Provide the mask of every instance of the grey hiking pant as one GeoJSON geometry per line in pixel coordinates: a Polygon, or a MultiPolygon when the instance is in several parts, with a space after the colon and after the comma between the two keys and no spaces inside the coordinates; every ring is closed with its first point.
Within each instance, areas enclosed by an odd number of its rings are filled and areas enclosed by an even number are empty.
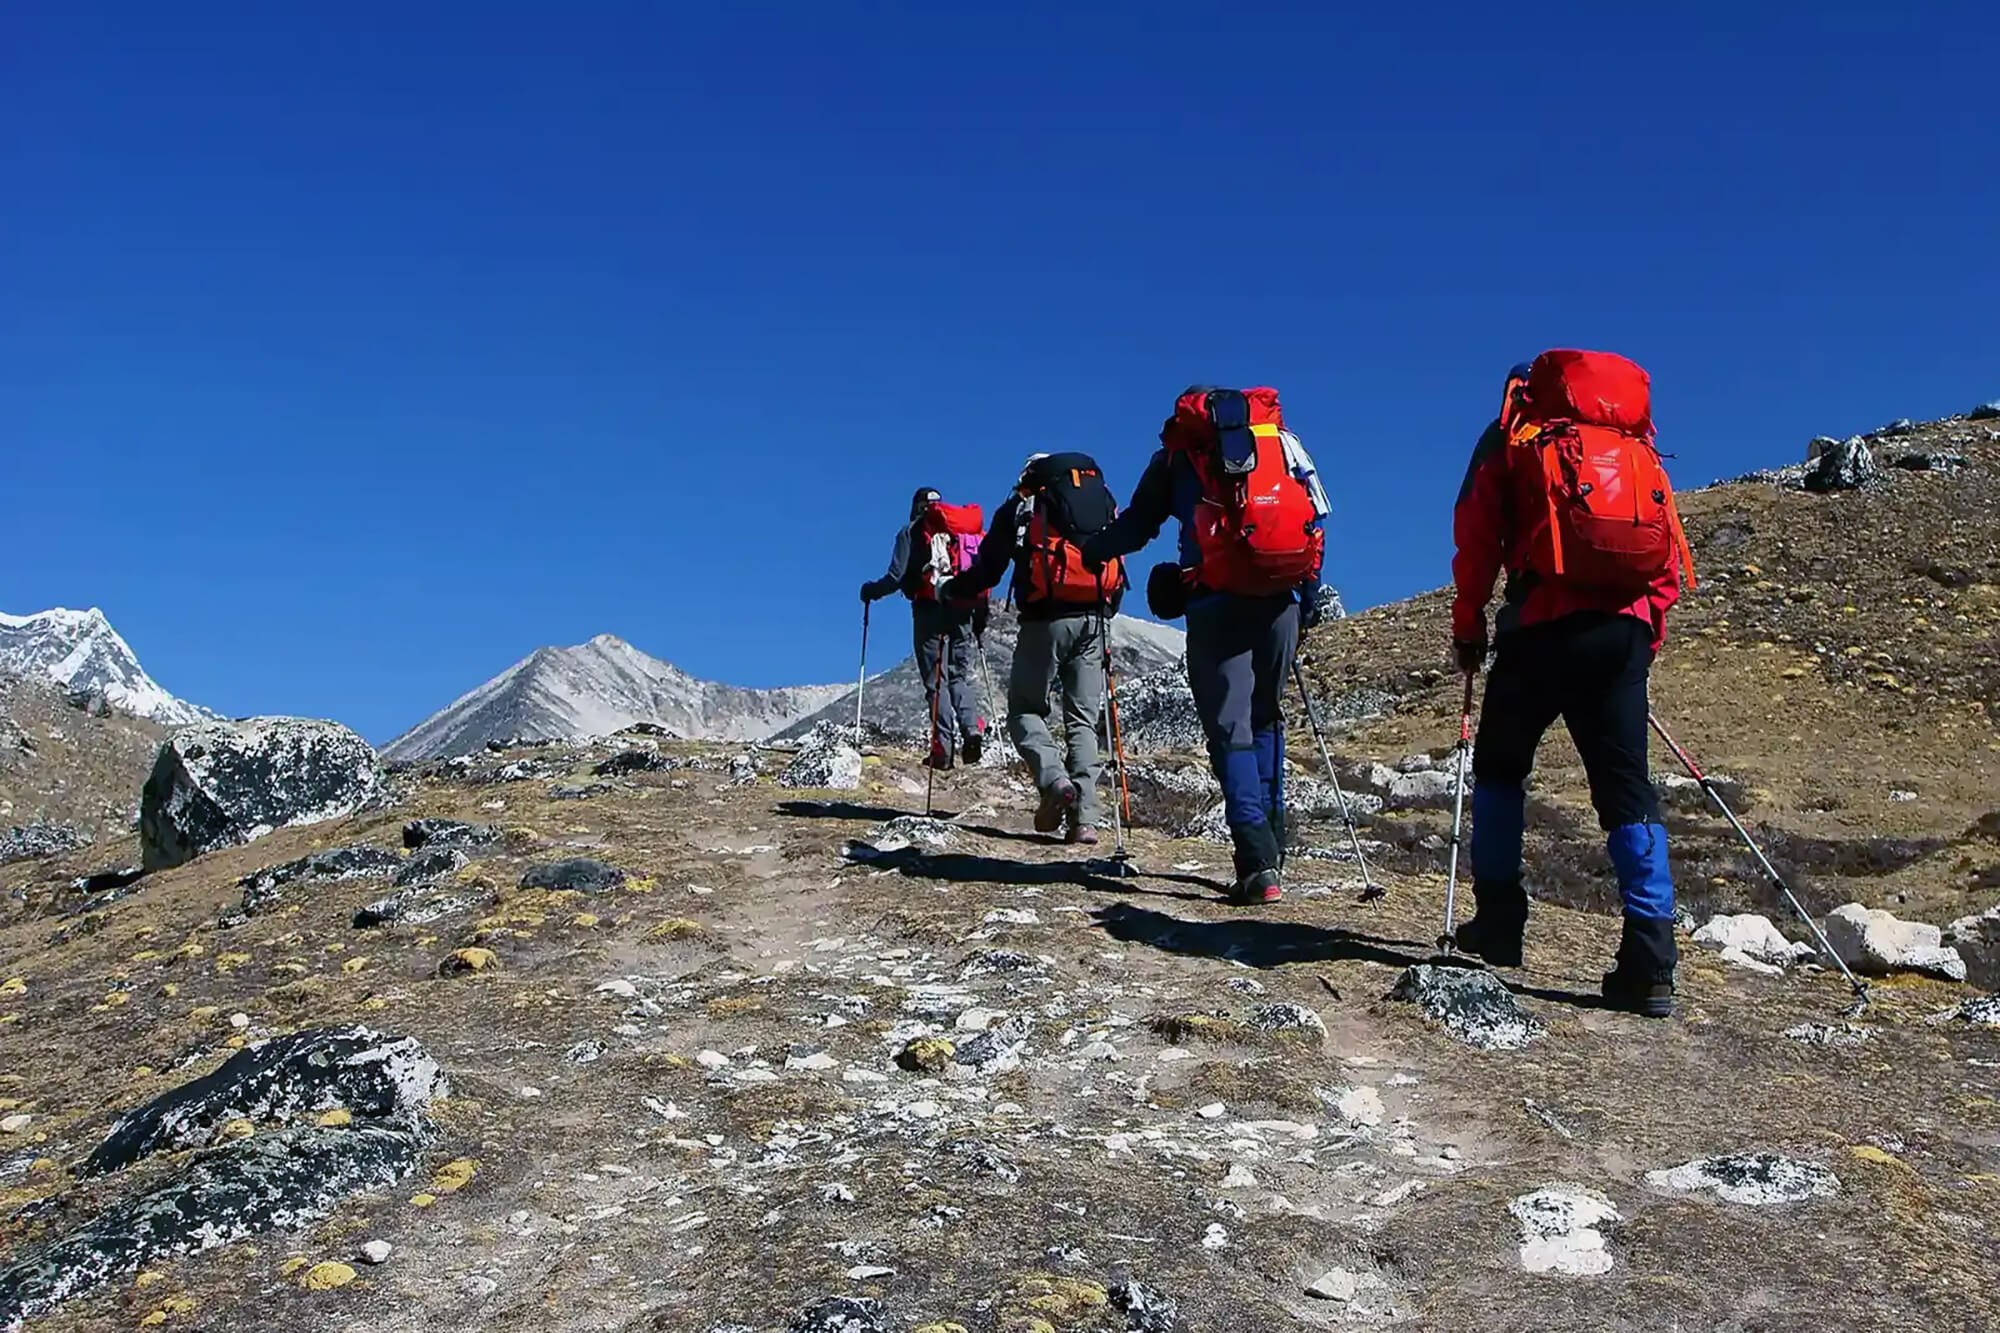
{"type": "Polygon", "coordinates": [[[949,751],[957,748],[953,740],[954,720],[960,742],[978,732],[981,718],[973,677],[972,612],[929,602],[912,602],[915,660],[923,682],[928,707],[936,713],[937,737],[949,751]],[[938,699],[940,653],[943,657],[943,697],[938,699]]]}
{"type": "Polygon", "coordinates": [[[1045,792],[1066,776],[1076,785],[1080,796],[1079,819],[1088,828],[1100,817],[1098,790],[1098,732],[1104,680],[1097,623],[1094,617],[1081,616],[1048,621],[1022,620],[1010,676],[1008,694],[1009,736],[1030,768],[1037,787],[1045,792]],[[1067,757],[1051,731],[1051,687],[1060,683],[1063,725],[1067,740],[1067,757]]]}

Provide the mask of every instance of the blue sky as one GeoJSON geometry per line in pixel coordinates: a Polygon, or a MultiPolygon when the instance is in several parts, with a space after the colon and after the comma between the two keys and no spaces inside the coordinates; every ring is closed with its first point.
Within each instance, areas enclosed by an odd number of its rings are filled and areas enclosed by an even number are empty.
{"type": "MultiPolygon", "coordinates": [[[[699,674],[755,685],[844,678],[854,667],[858,583],[878,572],[916,484],[991,505],[1031,449],[1086,449],[1129,489],[1176,391],[1190,380],[1274,383],[1326,474],[1338,511],[1328,571],[1356,606],[1380,603],[1446,580],[1451,495],[1506,364],[1551,344],[1616,348],[1653,370],[1664,445],[1684,486],[1799,457],[1808,436],[1963,410],[2000,392],[2000,111],[1991,94],[1994,5],[1687,4],[1628,13],[1597,5],[804,4],[214,4],[17,6],[0,51],[0,446],[0,611],[101,604],[167,688],[225,711],[334,715],[381,741],[537,646],[612,631],[699,674]]],[[[879,630],[884,666],[903,635],[900,609],[879,630]]]]}

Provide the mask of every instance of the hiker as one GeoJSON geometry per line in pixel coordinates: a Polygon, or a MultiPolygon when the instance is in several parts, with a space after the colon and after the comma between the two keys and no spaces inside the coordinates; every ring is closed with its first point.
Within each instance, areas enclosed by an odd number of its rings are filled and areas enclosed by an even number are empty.
{"type": "Polygon", "coordinates": [[[1012,597],[1019,609],[1020,627],[1007,689],[1008,735],[1029,767],[1040,795],[1033,826],[1040,833],[1062,832],[1066,843],[1096,844],[1100,814],[1098,728],[1105,695],[1104,630],[1124,591],[1122,562],[1100,573],[1086,567],[1077,542],[1103,529],[1116,514],[1116,504],[1095,461],[1080,453],[1031,454],[1010,495],[995,509],[993,523],[970,570],[949,581],[941,591],[948,601],[984,596],[1013,567],[1012,597]],[[1060,684],[1066,753],[1051,731],[1052,687],[1060,684]]]}
{"type": "Polygon", "coordinates": [[[1182,394],[1127,508],[1104,531],[1082,543],[1086,561],[1102,563],[1137,551],[1155,538],[1169,517],[1180,520],[1179,563],[1157,568],[1149,579],[1149,602],[1158,615],[1187,617],[1187,670],[1213,769],[1223,791],[1236,877],[1230,899],[1242,906],[1280,901],[1285,842],[1283,693],[1301,633],[1318,619],[1324,521],[1329,509],[1313,460],[1283,424],[1277,391],[1264,387],[1243,391],[1196,386],[1182,394]]]}
{"type": "Polygon", "coordinates": [[[981,760],[986,723],[977,708],[972,680],[974,640],[983,637],[989,611],[986,598],[953,600],[940,597],[940,588],[952,576],[969,568],[979,549],[984,518],[978,505],[948,506],[935,488],[919,488],[912,497],[909,522],[897,534],[889,566],[881,578],[862,584],[860,597],[865,604],[901,591],[911,602],[915,661],[924,686],[931,723],[930,749],[924,764],[934,769],[951,769],[956,751],[969,766],[981,760]],[[950,739],[954,724],[960,745],[955,748],[950,739]]]}
{"type": "Polygon", "coordinates": [[[1677,951],[1667,837],[1648,763],[1648,674],[1691,561],[1653,439],[1649,378],[1636,364],[1611,354],[1558,350],[1509,372],[1501,412],[1476,445],[1456,505],[1452,630],[1458,667],[1471,679],[1484,665],[1488,651],[1486,608],[1501,570],[1507,574],[1474,754],[1472,857],[1476,912],[1456,933],[1458,947],[1497,966],[1520,966],[1528,905],[1522,874],[1525,786],[1543,732],[1561,716],[1581,757],[1623,899],[1623,932],[1614,969],[1603,978],[1603,998],[1615,1008],[1655,1017],[1671,1014],[1677,951]]]}

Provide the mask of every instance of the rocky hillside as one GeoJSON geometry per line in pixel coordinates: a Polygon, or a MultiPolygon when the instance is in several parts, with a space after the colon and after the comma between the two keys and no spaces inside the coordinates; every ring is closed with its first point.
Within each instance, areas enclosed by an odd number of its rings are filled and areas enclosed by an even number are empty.
{"type": "Polygon", "coordinates": [[[1616,940],[1609,917],[1552,906],[1540,912],[1514,996],[1424,969],[1442,894],[1436,863],[1386,866],[1387,899],[1363,907],[1351,865],[1302,855],[1287,903],[1247,915],[1218,898],[1226,848],[1139,831],[1133,879],[1025,832],[1027,791],[1002,770],[940,775],[941,819],[925,820],[913,754],[875,756],[854,792],[791,792],[729,750],[649,741],[630,750],[548,746],[398,775],[390,807],[277,834],[92,894],[68,886],[94,859],[0,872],[20,893],[0,925],[0,1308],[37,1330],[481,1327],[738,1333],[1355,1328],[1598,1330],[1991,1327],[2000,1159],[1983,1117],[2000,1091],[2000,1017],[1961,986],[1912,976],[1850,1020],[1843,987],[1816,969],[1753,971],[1689,944],[1681,1019],[1651,1024],[1596,1009],[1594,979],[1616,940]]]}
{"type": "Polygon", "coordinates": [[[753,689],[700,680],[608,633],[579,646],[542,648],[390,742],[382,751],[388,759],[408,760],[472,752],[495,740],[576,740],[612,733],[639,722],[657,725],[682,738],[739,741],[764,739],[819,709],[844,691],[839,685],[753,689]]]}
{"type": "Polygon", "coordinates": [[[853,754],[826,728],[796,753],[635,735],[427,761],[381,777],[355,756],[356,801],[289,818],[206,745],[185,764],[187,794],[242,807],[231,844],[141,877],[88,875],[140,859],[120,840],[0,867],[0,1329],[425,1330],[448,1327],[715,1333],[1256,1333],[1285,1328],[1785,1333],[1855,1326],[1977,1331],[2000,1325],[1999,1253],[2000,953],[2000,736],[1989,710],[2000,607],[2000,425],[1959,419],[1819,448],[1819,461],[1686,498],[1703,575],[1656,670],[1655,702],[1872,984],[1862,1011],[1701,796],[1657,761],[1686,906],[1679,1015],[1657,1023],[1604,1012],[1594,997],[1617,936],[1601,842],[1568,741],[1552,733],[1530,803],[1529,878],[1537,897],[1525,968],[1494,974],[1427,967],[1441,923],[1455,701],[1438,594],[1317,630],[1308,657],[1380,900],[1367,903],[1316,754],[1293,723],[1297,831],[1286,902],[1250,913],[1222,903],[1227,862],[1195,755],[1152,755],[1135,774],[1131,873],[1027,832],[1031,794],[1005,766],[937,774],[933,819],[913,750],[853,754]]]}
{"type": "Polygon", "coordinates": [[[0,674],[0,862],[49,855],[104,838],[119,839],[130,834],[138,813],[138,795],[167,727],[120,713],[42,678],[0,674]]]}
{"type": "Polygon", "coordinates": [[[215,716],[207,710],[170,695],[147,674],[130,647],[99,610],[73,611],[60,608],[24,616],[0,614],[0,674],[48,682],[83,700],[94,701],[117,712],[167,726],[183,725],[215,716]]]}

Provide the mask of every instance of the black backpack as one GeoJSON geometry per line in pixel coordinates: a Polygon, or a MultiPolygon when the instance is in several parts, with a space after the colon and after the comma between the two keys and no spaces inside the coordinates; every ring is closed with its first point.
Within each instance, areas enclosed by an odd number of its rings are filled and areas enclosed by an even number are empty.
{"type": "Polygon", "coordinates": [[[1113,561],[1100,576],[1084,568],[1079,543],[1109,526],[1119,509],[1095,460],[1081,453],[1060,453],[1033,461],[1023,473],[1020,488],[1030,500],[1029,520],[1020,528],[1020,554],[1016,580],[1016,596],[1025,603],[1051,601],[1080,606],[1097,604],[1101,592],[1108,595],[1123,587],[1123,562],[1113,561]]]}

